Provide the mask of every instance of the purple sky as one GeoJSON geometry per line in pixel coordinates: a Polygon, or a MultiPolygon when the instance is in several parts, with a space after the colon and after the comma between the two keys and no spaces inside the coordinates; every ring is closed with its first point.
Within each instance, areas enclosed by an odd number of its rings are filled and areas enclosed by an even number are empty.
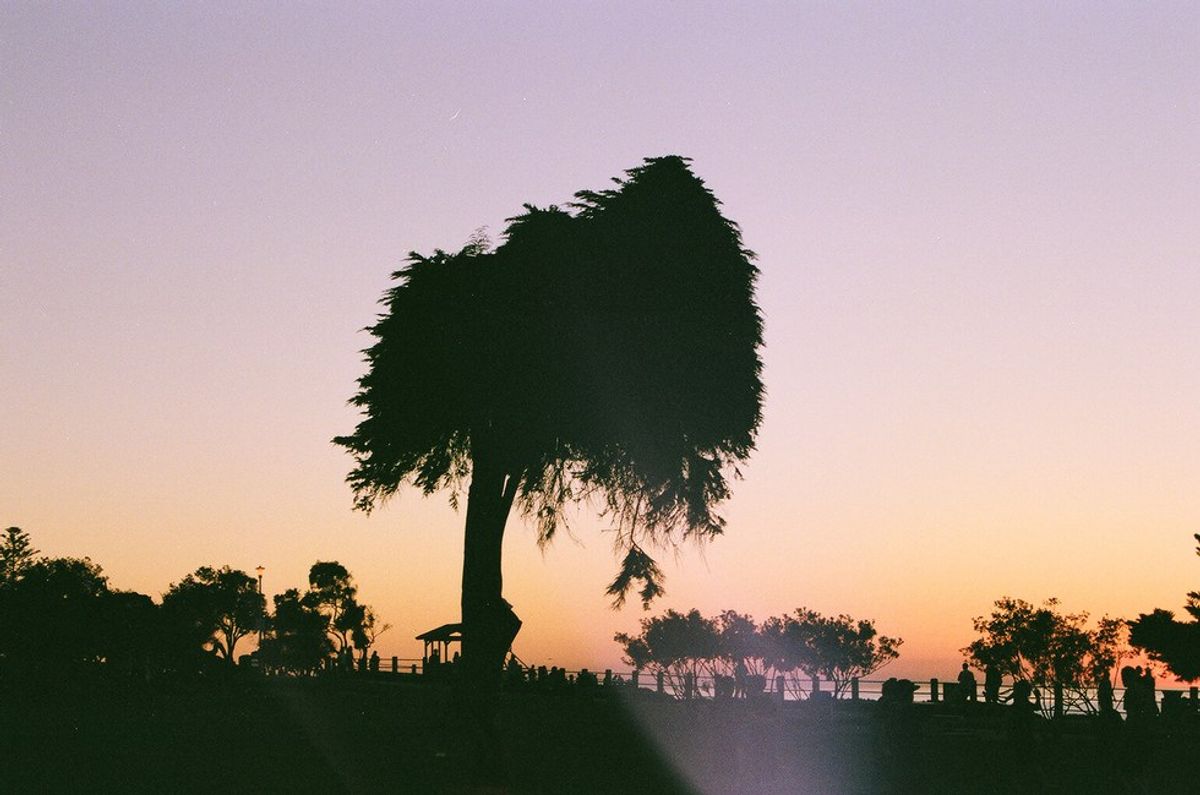
{"type": "MultiPolygon", "coordinates": [[[[1192,4],[764,4],[735,12],[730,4],[643,4],[339,5],[4,4],[0,17],[0,523],[22,525],[45,553],[92,555],[120,586],[157,594],[199,564],[267,565],[268,591],[301,584],[312,560],[341,559],[394,629],[384,650],[410,657],[416,632],[456,616],[462,520],[442,500],[407,496],[370,519],[350,513],[349,459],[327,442],[356,421],[348,406],[377,300],[406,251],[458,247],[481,225],[496,238],[523,202],[561,203],[655,154],[687,154],[759,256],[768,396],[759,448],[728,508],[728,537],[668,562],[667,607],[736,608],[763,617],[801,605],[876,618],[882,631],[906,637],[902,661],[948,665],[993,598],[1061,596],[1067,609],[1124,614],[1177,605],[1198,580],[1190,533],[1200,530],[1200,14],[1192,4]]],[[[641,611],[608,612],[602,591],[616,564],[586,510],[577,523],[578,545],[565,537],[543,557],[515,520],[506,547],[508,595],[526,622],[517,653],[575,664],[616,663],[612,632],[632,628],[641,611]]]]}

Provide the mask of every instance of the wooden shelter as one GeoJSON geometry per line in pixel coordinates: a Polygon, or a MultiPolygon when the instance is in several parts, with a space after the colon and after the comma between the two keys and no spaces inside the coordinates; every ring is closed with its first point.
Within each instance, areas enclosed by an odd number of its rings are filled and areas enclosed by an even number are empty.
{"type": "Polygon", "coordinates": [[[431,654],[436,650],[440,662],[444,663],[449,661],[450,644],[456,642],[460,644],[460,650],[463,637],[463,625],[459,623],[448,623],[416,636],[417,640],[422,641],[424,645],[422,662],[424,666],[429,666],[431,654]]]}

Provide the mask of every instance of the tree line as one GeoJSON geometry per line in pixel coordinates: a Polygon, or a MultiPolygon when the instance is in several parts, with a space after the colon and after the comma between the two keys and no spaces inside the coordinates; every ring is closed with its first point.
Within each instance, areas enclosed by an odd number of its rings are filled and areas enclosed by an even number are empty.
{"type": "Polygon", "coordinates": [[[804,678],[818,677],[830,683],[837,697],[849,687],[852,680],[872,674],[899,656],[900,638],[880,635],[871,620],[858,620],[846,615],[826,616],[807,608],[800,608],[789,614],[769,618],[759,625],[750,615],[728,610],[709,618],[694,609],[684,613],[671,610],[660,616],[643,619],[639,634],[618,633],[614,639],[623,648],[625,662],[635,669],[662,675],[676,695],[690,695],[694,687],[707,688],[710,679],[714,696],[762,692],[769,677],[782,676],[787,687],[799,692],[804,678]]]}
{"type": "MultiPolygon", "coordinates": [[[[694,609],[687,612],[670,610],[659,616],[643,619],[638,634],[619,633],[613,638],[622,648],[624,662],[636,670],[662,675],[666,686],[681,697],[708,690],[715,696],[762,691],[768,681],[781,676],[785,687],[798,695],[805,692],[806,678],[827,682],[834,697],[842,696],[854,679],[868,677],[898,657],[902,639],[878,634],[873,621],[855,619],[847,615],[826,616],[804,607],[758,624],[752,617],[729,609],[709,618],[694,609]]],[[[1039,605],[1007,595],[996,600],[990,615],[973,618],[974,640],[960,650],[968,664],[987,672],[987,681],[997,688],[1002,679],[1026,684],[1038,691],[1058,690],[1073,709],[1094,714],[1110,707],[1114,685],[1127,681],[1129,667],[1120,665],[1141,654],[1184,682],[1200,679],[1200,592],[1189,592],[1185,608],[1193,620],[1180,622],[1170,610],[1156,609],[1131,620],[1104,616],[1093,622],[1086,612],[1066,613],[1052,597],[1039,605]]]]}
{"type": "MultiPolygon", "coordinates": [[[[231,567],[203,566],[170,585],[158,602],[144,594],[111,587],[100,566],[88,558],[40,557],[26,532],[11,526],[0,535],[0,664],[7,668],[56,670],[77,665],[99,665],[125,672],[202,671],[236,663],[241,642],[252,633],[260,640],[254,659],[264,670],[305,676],[334,665],[364,668],[379,636],[390,628],[360,598],[351,573],[337,561],[317,561],[310,569],[306,588],[291,588],[275,596],[270,611],[255,576],[231,567]]],[[[871,675],[899,656],[900,638],[880,635],[873,622],[801,608],[760,622],[732,609],[708,618],[695,609],[643,619],[638,634],[616,634],[626,663],[635,669],[662,674],[673,690],[681,695],[690,682],[712,682],[712,688],[762,689],[769,677],[783,676],[787,687],[800,692],[807,677],[829,682],[834,695],[842,695],[853,679],[871,675]]],[[[1117,679],[1119,665],[1129,654],[1144,654],[1183,681],[1200,680],[1200,592],[1190,592],[1185,607],[1192,620],[1180,622],[1170,610],[1157,609],[1131,620],[1103,617],[1093,624],[1086,613],[1064,613],[1053,598],[1039,605],[1006,596],[996,600],[992,613],[972,620],[976,638],[961,650],[966,660],[978,668],[1041,688],[1064,687],[1083,711],[1096,711],[1096,692],[1117,679]]]]}
{"type": "Polygon", "coordinates": [[[260,646],[253,656],[260,667],[279,673],[308,675],[341,660],[343,667],[366,667],[372,646],[389,625],[380,621],[371,607],[359,600],[353,577],[345,567],[334,561],[317,561],[310,569],[306,588],[292,588],[274,597],[274,611],[269,611],[257,577],[229,566],[202,566],[172,584],[157,602],[149,595],[113,588],[100,566],[88,558],[39,556],[27,532],[9,526],[0,537],[0,664],[9,671],[53,673],[92,665],[127,674],[201,673],[235,665],[246,636],[257,635],[260,646]]]}

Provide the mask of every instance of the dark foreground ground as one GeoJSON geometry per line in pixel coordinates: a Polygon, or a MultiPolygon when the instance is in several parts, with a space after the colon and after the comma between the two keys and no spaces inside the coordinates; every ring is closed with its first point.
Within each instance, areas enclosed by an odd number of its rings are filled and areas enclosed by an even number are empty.
{"type": "Polygon", "coordinates": [[[0,682],[0,792],[319,792],[708,793],[1041,792],[1200,793],[1200,732],[1193,721],[1158,722],[1144,729],[1086,719],[1019,724],[1005,709],[958,711],[927,704],[889,712],[877,704],[676,703],[641,694],[634,698],[602,693],[507,693],[498,709],[508,789],[484,788],[474,783],[477,736],[452,689],[414,682],[350,678],[312,681],[242,679],[140,683],[77,679],[49,684],[0,682]]]}

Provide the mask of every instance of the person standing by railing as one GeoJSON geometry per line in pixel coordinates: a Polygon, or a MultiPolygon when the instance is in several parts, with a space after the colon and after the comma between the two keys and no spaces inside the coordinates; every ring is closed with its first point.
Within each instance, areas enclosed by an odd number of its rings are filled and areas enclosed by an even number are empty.
{"type": "Polygon", "coordinates": [[[961,670],[957,677],[960,693],[960,700],[975,703],[977,700],[977,683],[974,675],[970,670],[967,662],[963,662],[961,670]]]}
{"type": "Polygon", "coordinates": [[[985,677],[984,690],[985,702],[991,704],[998,704],[1000,700],[1000,692],[1002,680],[1001,674],[998,666],[994,663],[989,663],[985,669],[985,677]]]}

